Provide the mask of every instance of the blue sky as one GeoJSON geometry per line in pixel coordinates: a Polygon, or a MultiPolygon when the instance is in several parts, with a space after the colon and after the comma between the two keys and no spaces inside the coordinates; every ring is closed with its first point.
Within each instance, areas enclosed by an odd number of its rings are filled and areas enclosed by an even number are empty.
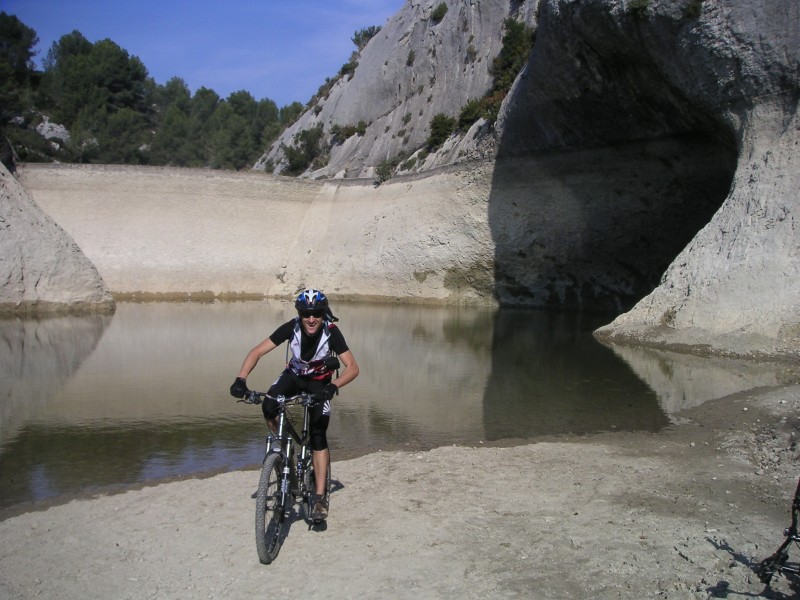
{"type": "Polygon", "coordinates": [[[407,0],[20,0],[0,0],[0,10],[16,16],[26,25],[35,30],[39,38],[36,61],[39,66],[53,42],[76,29],[92,42],[108,38],[141,61],[159,85],[175,76],[183,78],[193,93],[202,86],[212,89],[223,98],[236,91],[247,90],[257,99],[270,98],[281,107],[294,101],[306,103],[324,82],[326,77],[333,77],[355,49],[351,39],[355,31],[374,25],[384,26],[387,19],[399,11],[407,0]]]}

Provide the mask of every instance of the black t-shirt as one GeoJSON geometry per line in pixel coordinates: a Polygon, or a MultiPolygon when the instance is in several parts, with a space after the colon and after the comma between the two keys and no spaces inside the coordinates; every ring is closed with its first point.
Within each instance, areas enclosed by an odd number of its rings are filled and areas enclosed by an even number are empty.
{"type": "MultiPolygon", "coordinates": [[[[325,324],[322,326],[313,337],[307,335],[304,328],[300,324],[301,334],[301,359],[305,361],[310,361],[314,355],[325,324]]],[[[268,338],[277,346],[292,339],[295,327],[297,324],[297,319],[293,319],[288,322],[278,327],[268,338]]],[[[330,334],[329,345],[330,350],[339,355],[349,350],[344,337],[339,328],[334,324],[328,324],[330,334]]]]}

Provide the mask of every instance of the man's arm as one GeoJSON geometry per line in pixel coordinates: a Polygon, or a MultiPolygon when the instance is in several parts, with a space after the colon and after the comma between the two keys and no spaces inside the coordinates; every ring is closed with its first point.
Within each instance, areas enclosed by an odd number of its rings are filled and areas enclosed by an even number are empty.
{"type": "Polygon", "coordinates": [[[347,351],[339,355],[340,362],[344,365],[343,371],[341,371],[340,376],[335,379],[331,382],[338,388],[340,388],[352,381],[359,375],[359,368],[355,359],[351,351],[347,349],[347,351]]]}

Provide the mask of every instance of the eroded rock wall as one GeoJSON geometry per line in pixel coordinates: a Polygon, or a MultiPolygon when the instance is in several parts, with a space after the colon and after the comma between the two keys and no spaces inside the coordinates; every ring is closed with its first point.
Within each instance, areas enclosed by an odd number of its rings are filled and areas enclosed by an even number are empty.
{"type": "MultiPolygon", "coordinates": [[[[275,173],[285,173],[288,166],[283,147],[296,145],[295,136],[300,132],[323,126],[323,146],[330,146],[332,127],[354,127],[361,122],[365,126],[363,132],[333,144],[323,166],[311,166],[303,176],[314,178],[373,178],[377,165],[401,156],[408,157],[422,150],[430,134],[430,122],[437,113],[456,118],[469,100],[482,98],[494,84],[490,66],[502,47],[503,21],[510,16],[534,25],[537,0],[522,2],[503,0],[461,0],[446,2],[448,9],[440,21],[430,18],[441,0],[408,0],[400,11],[388,20],[358,55],[353,73],[336,78],[336,82],[329,90],[310,103],[309,109],[272,144],[256,165],[255,169],[274,168],[275,173]]],[[[473,159],[488,151],[480,148],[471,138],[459,147],[454,143],[408,168],[405,172],[429,169],[469,157],[473,159]]]]}
{"type": "Polygon", "coordinates": [[[597,332],[600,339],[688,349],[738,356],[800,359],[800,182],[799,124],[797,115],[787,115],[783,108],[764,102],[750,111],[735,179],[730,194],[713,219],[678,256],[667,270],[659,286],[631,310],[597,332]]]}
{"type": "MultiPolygon", "coordinates": [[[[627,2],[612,0],[547,0],[541,3],[536,42],[524,74],[517,80],[498,123],[500,157],[543,157],[560,150],[605,155],[609,169],[622,169],[620,148],[649,140],[682,140],[688,157],[700,143],[715,149],[695,171],[696,176],[713,163],[718,163],[721,176],[729,168],[728,191],[717,196],[718,209],[707,222],[696,221],[696,231],[665,272],[658,286],[631,310],[597,333],[600,337],[725,354],[800,357],[797,220],[800,215],[798,167],[798,66],[800,59],[800,13],[797,2],[782,0],[706,0],[627,2]]],[[[646,252],[650,241],[657,240],[659,223],[669,225],[699,215],[692,210],[693,199],[703,197],[683,186],[680,210],[637,231],[649,242],[638,246],[633,257],[646,252]]],[[[541,270],[535,260],[511,262],[516,289],[533,290],[541,270]]],[[[632,201],[631,192],[654,202],[662,212],[668,210],[656,178],[652,192],[642,194],[617,177],[623,196],[632,201]]],[[[579,275],[580,262],[565,261],[562,282],[579,275]]],[[[609,227],[609,237],[595,236],[600,252],[612,247],[615,227],[609,227]]],[[[676,183],[689,183],[694,177],[676,172],[676,183]]],[[[611,212],[608,194],[598,194],[597,199],[611,212]]],[[[617,290],[624,290],[624,278],[617,278],[617,290]]],[[[675,161],[664,152],[660,157],[664,163],[675,161]]],[[[646,176],[633,161],[632,170],[646,176]]],[[[632,243],[637,228],[628,231],[632,243]]],[[[594,268],[594,278],[604,274],[594,268]]]]}
{"type": "Polygon", "coordinates": [[[225,174],[214,185],[167,175],[163,185],[115,184],[109,173],[102,175],[105,191],[93,201],[82,187],[63,195],[57,184],[44,183],[35,191],[108,276],[115,291],[257,291],[279,296],[309,282],[354,298],[444,302],[490,302],[560,309],[622,311],[644,296],[634,308],[597,333],[603,339],[738,355],[799,357],[800,335],[797,222],[798,198],[799,4],[793,0],[543,0],[539,2],[453,1],[442,23],[431,22],[433,0],[411,0],[364,49],[352,79],[343,79],[282,138],[316,125],[368,123],[367,132],[333,149],[328,167],[306,175],[332,178],[369,176],[377,163],[425,141],[424,125],[438,112],[454,115],[466,100],[483,92],[492,80],[486,64],[500,49],[503,19],[513,15],[537,30],[533,52],[506,100],[492,135],[497,147],[474,162],[426,171],[443,161],[464,161],[481,126],[453,141],[415,177],[395,178],[379,187],[346,181],[304,182],[279,177],[248,181],[262,191],[242,190],[225,174]],[[113,233],[88,218],[114,207],[121,212],[106,217],[120,225],[113,233]]]}
{"type": "Polygon", "coordinates": [[[397,179],[376,188],[369,182],[318,182],[249,172],[243,173],[168,168],[95,165],[30,165],[20,166],[20,178],[37,202],[74,237],[101,273],[114,295],[150,298],[191,296],[200,298],[263,296],[288,298],[307,285],[320,288],[336,297],[367,300],[460,304],[493,304],[494,249],[487,220],[492,164],[482,164],[459,170],[442,170],[420,178],[397,179]]]}
{"type": "Polygon", "coordinates": [[[0,314],[18,314],[48,312],[113,311],[114,304],[110,293],[96,269],[73,240],[51,217],[44,213],[15,178],[4,166],[0,166],[0,295],[0,314]]]}

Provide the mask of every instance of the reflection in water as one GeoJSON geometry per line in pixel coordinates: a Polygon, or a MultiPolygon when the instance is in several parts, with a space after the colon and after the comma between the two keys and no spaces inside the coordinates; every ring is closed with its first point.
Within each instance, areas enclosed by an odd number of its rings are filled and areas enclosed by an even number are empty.
{"type": "Polygon", "coordinates": [[[654,393],[606,348],[594,340],[590,332],[602,323],[592,316],[524,312],[520,310],[504,310],[497,314],[493,333],[492,372],[488,382],[484,406],[488,439],[496,439],[566,433],[583,433],[614,430],[655,430],[668,424],[668,420],[659,407],[654,393]],[[502,413],[513,413],[516,419],[497,418],[502,413]]]}
{"type": "Polygon", "coordinates": [[[705,401],[760,387],[767,387],[785,385],[794,381],[785,376],[786,368],[779,365],[763,362],[752,362],[716,357],[703,357],[655,349],[626,347],[609,342],[609,347],[645,382],[656,392],[661,409],[670,414],[699,405],[705,401]]]}
{"type": "MultiPolygon", "coordinates": [[[[239,468],[260,462],[265,428],[258,408],[234,402],[227,390],[248,350],[294,314],[288,302],[267,301],[243,303],[200,303],[119,304],[114,317],[65,317],[43,321],[0,321],[0,365],[9,376],[2,379],[2,438],[0,442],[0,508],[22,502],[176,476],[239,468]]],[[[682,367],[682,380],[667,379],[658,382],[644,375],[629,355],[622,360],[591,337],[597,319],[519,310],[354,304],[337,304],[335,313],[361,368],[361,376],[336,399],[329,437],[335,457],[377,449],[425,448],[454,443],[474,445],[482,441],[613,430],[656,430],[668,423],[668,397],[692,378],[693,366],[682,367]]],[[[252,388],[265,390],[284,366],[284,348],[265,356],[247,381],[252,388]]]]}
{"type": "Polygon", "coordinates": [[[49,402],[60,387],[70,378],[87,356],[91,354],[111,319],[111,315],[86,315],[82,316],[55,316],[38,319],[0,318],[0,415],[0,448],[9,443],[28,419],[47,410],[49,402]]]}

